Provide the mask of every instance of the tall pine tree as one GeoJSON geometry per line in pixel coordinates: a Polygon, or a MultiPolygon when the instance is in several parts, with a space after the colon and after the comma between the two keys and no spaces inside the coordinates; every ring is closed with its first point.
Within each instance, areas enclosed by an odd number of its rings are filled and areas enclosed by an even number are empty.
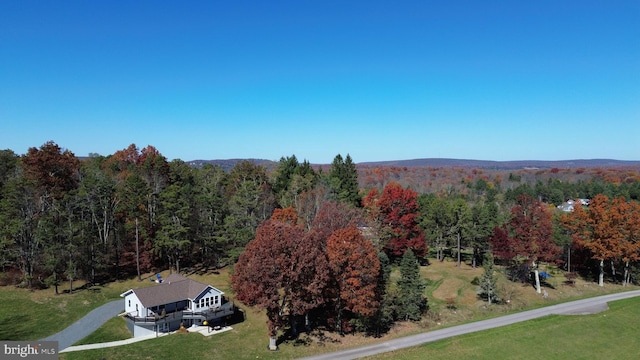
{"type": "Polygon", "coordinates": [[[419,264],[416,257],[411,249],[407,249],[402,258],[400,265],[400,270],[401,276],[397,283],[399,292],[397,298],[397,312],[398,318],[405,320],[411,320],[415,321],[420,320],[422,312],[426,307],[426,300],[423,295],[426,286],[425,282],[420,275],[419,268],[419,264]]]}
{"type": "Polygon", "coordinates": [[[356,167],[348,153],[344,160],[339,153],[333,160],[329,173],[330,187],[337,201],[347,203],[359,207],[361,206],[361,196],[359,192],[358,176],[356,167]]]}

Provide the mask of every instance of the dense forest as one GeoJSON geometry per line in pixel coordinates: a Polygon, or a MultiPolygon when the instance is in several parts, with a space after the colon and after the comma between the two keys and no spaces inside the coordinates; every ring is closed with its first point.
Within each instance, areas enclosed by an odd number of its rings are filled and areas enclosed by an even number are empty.
{"type": "MultiPolygon", "coordinates": [[[[539,262],[551,263],[566,271],[568,277],[581,275],[596,280],[624,283],[637,282],[640,256],[640,171],[632,167],[607,168],[485,169],[462,167],[429,167],[357,166],[349,156],[336,155],[331,165],[314,166],[291,155],[268,167],[253,161],[239,161],[227,168],[209,164],[194,165],[180,160],[168,161],[153,145],[140,149],[134,144],[111,155],[80,158],[50,141],[19,156],[11,150],[0,151],[0,255],[2,284],[35,288],[68,286],[71,291],[76,280],[97,284],[166,269],[179,272],[195,268],[210,270],[234,266],[232,284],[239,300],[266,309],[271,335],[287,323],[295,330],[300,323],[307,328],[320,321],[340,332],[361,331],[380,335],[396,320],[418,320],[428,305],[422,294],[425,285],[417,271],[419,264],[448,259],[491,268],[495,261],[504,265],[513,281],[533,282],[540,292],[539,262]],[[561,211],[558,206],[573,198],[589,200],[572,211],[561,211]],[[390,287],[391,267],[400,268],[401,278],[390,287]]],[[[501,299],[492,287],[491,269],[481,285],[480,295],[493,303],[501,299]]]]}

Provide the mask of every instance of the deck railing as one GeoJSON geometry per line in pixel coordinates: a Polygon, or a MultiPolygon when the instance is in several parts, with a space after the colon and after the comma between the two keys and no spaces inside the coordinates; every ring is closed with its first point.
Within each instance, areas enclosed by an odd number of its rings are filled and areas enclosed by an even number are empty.
{"type": "Polygon", "coordinates": [[[180,320],[184,318],[189,319],[198,319],[210,321],[215,319],[234,314],[235,308],[235,304],[231,302],[227,302],[218,307],[213,307],[202,310],[195,311],[189,310],[180,310],[168,313],[163,316],[159,315],[140,317],[137,312],[127,313],[124,315],[131,319],[136,323],[153,323],[164,320],[173,320],[177,319],[180,320]]]}

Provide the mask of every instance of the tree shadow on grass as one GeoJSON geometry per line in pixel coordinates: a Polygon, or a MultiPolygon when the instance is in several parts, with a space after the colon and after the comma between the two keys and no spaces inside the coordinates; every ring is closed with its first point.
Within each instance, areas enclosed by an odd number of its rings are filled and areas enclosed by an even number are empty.
{"type": "Polygon", "coordinates": [[[2,326],[0,326],[0,339],[4,340],[13,341],[23,341],[28,338],[32,335],[32,331],[27,328],[22,326],[22,324],[26,324],[34,320],[27,315],[20,315],[16,314],[14,315],[10,315],[2,319],[2,326]]]}
{"type": "Polygon", "coordinates": [[[310,331],[300,332],[296,335],[289,326],[288,326],[278,338],[276,342],[277,346],[284,343],[292,344],[294,346],[311,346],[314,342],[319,346],[324,346],[329,343],[338,343],[342,342],[338,339],[327,335],[328,331],[323,328],[315,328],[310,331]]]}

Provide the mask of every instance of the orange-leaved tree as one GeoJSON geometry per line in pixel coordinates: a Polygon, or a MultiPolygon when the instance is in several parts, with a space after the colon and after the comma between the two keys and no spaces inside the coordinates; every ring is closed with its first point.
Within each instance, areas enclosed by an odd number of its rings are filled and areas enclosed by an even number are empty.
{"type": "Polygon", "coordinates": [[[624,213],[626,221],[625,230],[625,234],[621,248],[622,254],[622,260],[624,263],[624,276],[623,285],[629,285],[631,276],[629,269],[630,262],[637,262],[640,258],[640,203],[632,201],[625,203],[624,213]]]}
{"type": "Polygon", "coordinates": [[[342,332],[342,326],[343,310],[366,317],[372,316],[377,310],[379,305],[376,294],[376,289],[380,266],[376,249],[370,241],[365,239],[357,227],[352,226],[347,228],[337,230],[328,238],[326,252],[335,288],[335,302],[337,314],[337,328],[342,332]]]}
{"type": "Polygon", "coordinates": [[[598,278],[598,285],[604,286],[604,267],[605,261],[610,261],[613,274],[615,276],[615,260],[622,258],[626,262],[636,259],[637,235],[633,236],[632,232],[638,230],[637,220],[630,209],[636,209],[621,197],[611,200],[606,195],[598,194],[590,201],[588,210],[580,206],[574,208],[573,212],[565,217],[564,225],[572,232],[574,241],[588,249],[591,253],[591,257],[599,262],[600,271],[598,278]]]}
{"type": "Polygon", "coordinates": [[[77,256],[77,250],[80,240],[74,233],[72,226],[76,206],[73,194],[77,190],[79,177],[79,161],[72,152],[63,149],[50,140],[39,148],[31,147],[22,158],[22,165],[24,180],[17,191],[11,209],[14,215],[8,219],[14,226],[11,237],[19,249],[20,268],[27,285],[31,289],[34,272],[41,263],[52,276],[52,283],[56,285],[56,295],[58,291],[58,272],[64,271],[69,276],[70,284],[76,269],[74,260],[77,256]]]}
{"type": "Polygon", "coordinates": [[[298,218],[294,208],[292,207],[288,207],[286,208],[278,208],[274,209],[272,216],[271,214],[271,219],[283,222],[288,223],[294,226],[297,225],[298,218]]]}

